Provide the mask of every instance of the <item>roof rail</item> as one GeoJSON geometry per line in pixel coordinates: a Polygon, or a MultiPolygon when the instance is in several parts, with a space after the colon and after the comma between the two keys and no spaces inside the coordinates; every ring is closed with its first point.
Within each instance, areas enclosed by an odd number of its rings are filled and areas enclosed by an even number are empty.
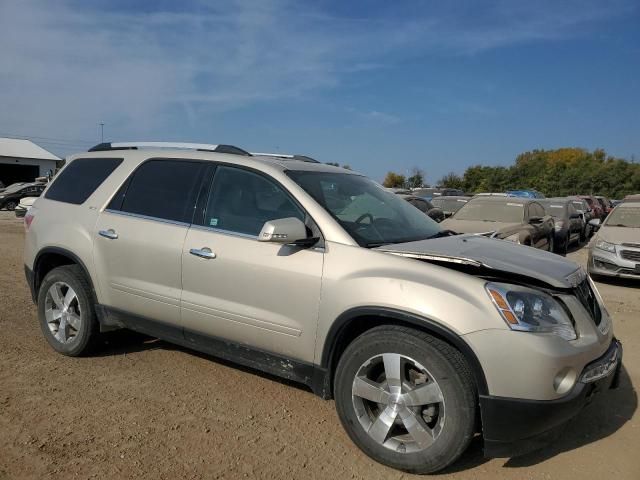
{"type": "Polygon", "coordinates": [[[183,143],[163,142],[112,142],[110,143],[101,143],[89,149],[88,152],[120,150],[133,150],[141,148],[162,148],[185,149],[189,149],[201,151],[231,154],[247,156],[252,156],[249,152],[235,146],[222,144],[218,145],[214,144],[183,143]]]}
{"type": "Polygon", "coordinates": [[[265,153],[257,153],[251,152],[251,155],[258,156],[264,156],[268,157],[285,159],[292,160],[297,160],[312,163],[322,163],[317,160],[311,157],[304,155],[293,154],[265,153]]]}

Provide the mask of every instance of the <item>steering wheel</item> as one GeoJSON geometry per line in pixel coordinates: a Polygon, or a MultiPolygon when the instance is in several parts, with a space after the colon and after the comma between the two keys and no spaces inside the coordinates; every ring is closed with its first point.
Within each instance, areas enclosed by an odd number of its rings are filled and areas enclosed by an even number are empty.
{"type": "Polygon", "coordinates": [[[361,224],[362,220],[363,220],[368,217],[370,219],[370,223],[373,224],[374,220],[374,217],[369,213],[364,213],[355,220],[356,225],[357,224],[361,224]]]}

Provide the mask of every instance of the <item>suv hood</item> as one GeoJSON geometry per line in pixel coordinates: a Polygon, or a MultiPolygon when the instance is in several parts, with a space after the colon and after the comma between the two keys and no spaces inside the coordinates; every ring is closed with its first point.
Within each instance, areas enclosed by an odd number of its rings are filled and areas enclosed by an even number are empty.
{"type": "Polygon", "coordinates": [[[445,228],[456,232],[465,233],[479,233],[484,234],[489,233],[493,233],[498,231],[516,229],[521,228],[522,224],[521,222],[517,223],[512,223],[476,220],[456,220],[455,217],[445,220],[440,224],[445,228]]]}
{"type": "Polygon", "coordinates": [[[640,244],[640,228],[624,227],[616,227],[604,225],[597,233],[598,237],[608,242],[618,244],[627,243],[640,244]]]}
{"type": "Polygon", "coordinates": [[[586,274],[580,266],[558,255],[508,241],[492,239],[476,235],[459,235],[378,247],[376,250],[416,259],[441,263],[450,263],[488,269],[497,273],[501,272],[535,279],[557,288],[573,288],[586,278],[586,274]]]}

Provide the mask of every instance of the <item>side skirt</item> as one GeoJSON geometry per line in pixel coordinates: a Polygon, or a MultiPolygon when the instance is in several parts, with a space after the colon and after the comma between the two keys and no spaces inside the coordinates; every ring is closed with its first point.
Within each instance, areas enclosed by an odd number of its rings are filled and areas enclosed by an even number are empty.
{"type": "Polygon", "coordinates": [[[325,399],[331,398],[328,387],[328,370],[313,364],[294,359],[215,337],[143,317],[110,307],[96,304],[96,311],[101,325],[108,329],[122,327],[213,356],[247,367],[289,380],[306,385],[317,395],[325,399]]]}

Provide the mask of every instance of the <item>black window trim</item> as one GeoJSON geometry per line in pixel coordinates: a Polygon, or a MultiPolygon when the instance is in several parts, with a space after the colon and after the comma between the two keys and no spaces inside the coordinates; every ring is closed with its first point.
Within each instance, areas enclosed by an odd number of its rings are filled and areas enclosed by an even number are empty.
{"type": "Polygon", "coordinates": [[[216,170],[220,166],[232,167],[248,171],[263,177],[277,185],[294,203],[319,232],[319,242],[312,248],[317,249],[324,249],[324,235],[318,223],[313,217],[286,187],[277,179],[260,170],[244,165],[226,162],[194,158],[174,157],[150,157],[141,162],[129,173],[127,177],[114,191],[110,197],[106,200],[103,212],[186,227],[204,231],[211,231],[226,235],[257,240],[257,236],[226,230],[204,225],[204,219],[206,215],[208,197],[213,184],[216,170]],[[130,183],[136,172],[143,164],[154,160],[185,161],[209,164],[198,187],[198,193],[194,205],[194,211],[190,222],[184,222],[122,211],[122,204],[130,183]],[[126,189],[123,197],[117,209],[107,208],[122,188],[126,189]],[[198,211],[201,207],[201,218],[197,220],[198,211]]]}
{"type": "Polygon", "coordinates": [[[175,220],[135,213],[122,211],[122,206],[131,182],[137,171],[145,164],[151,161],[183,161],[191,163],[196,163],[207,164],[212,162],[202,159],[163,157],[150,157],[141,162],[129,173],[127,177],[115,190],[105,203],[106,207],[102,210],[105,212],[118,215],[143,219],[168,224],[187,227],[192,225],[201,190],[204,183],[208,177],[208,168],[205,169],[205,173],[201,179],[197,186],[198,193],[195,198],[191,222],[187,222],[175,220]],[[123,188],[125,188],[123,196],[116,208],[110,208],[108,207],[114,199],[123,188]]]}
{"type": "Polygon", "coordinates": [[[109,157],[78,157],[67,163],[48,183],[44,185],[40,193],[41,196],[49,201],[79,206],[85,204],[95,193],[102,185],[117,169],[121,167],[124,162],[124,157],[117,157],[111,156],[109,157]],[[46,196],[49,194],[50,188],[69,166],[73,165],[76,161],[83,160],[95,160],[100,159],[118,160],[119,162],[114,168],[95,188],[82,203],[76,203],[59,200],[48,197],[46,196]]]}
{"type": "Polygon", "coordinates": [[[226,235],[257,240],[259,236],[209,226],[204,224],[204,219],[206,216],[208,205],[208,201],[215,179],[218,167],[223,166],[244,170],[262,177],[268,181],[273,183],[282,190],[285,194],[304,215],[306,220],[304,222],[308,229],[307,221],[312,222],[320,233],[320,238],[314,248],[324,248],[324,235],[318,224],[304,207],[286,187],[282,183],[272,176],[260,170],[244,165],[218,161],[210,161],[213,167],[210,175],[209,188],[202,188],[199,194],[204,196],[202,216],[199,220],[200,223],[195,223],[195,218],[190,227],[203,231],[210,231],[226,235]]]}

